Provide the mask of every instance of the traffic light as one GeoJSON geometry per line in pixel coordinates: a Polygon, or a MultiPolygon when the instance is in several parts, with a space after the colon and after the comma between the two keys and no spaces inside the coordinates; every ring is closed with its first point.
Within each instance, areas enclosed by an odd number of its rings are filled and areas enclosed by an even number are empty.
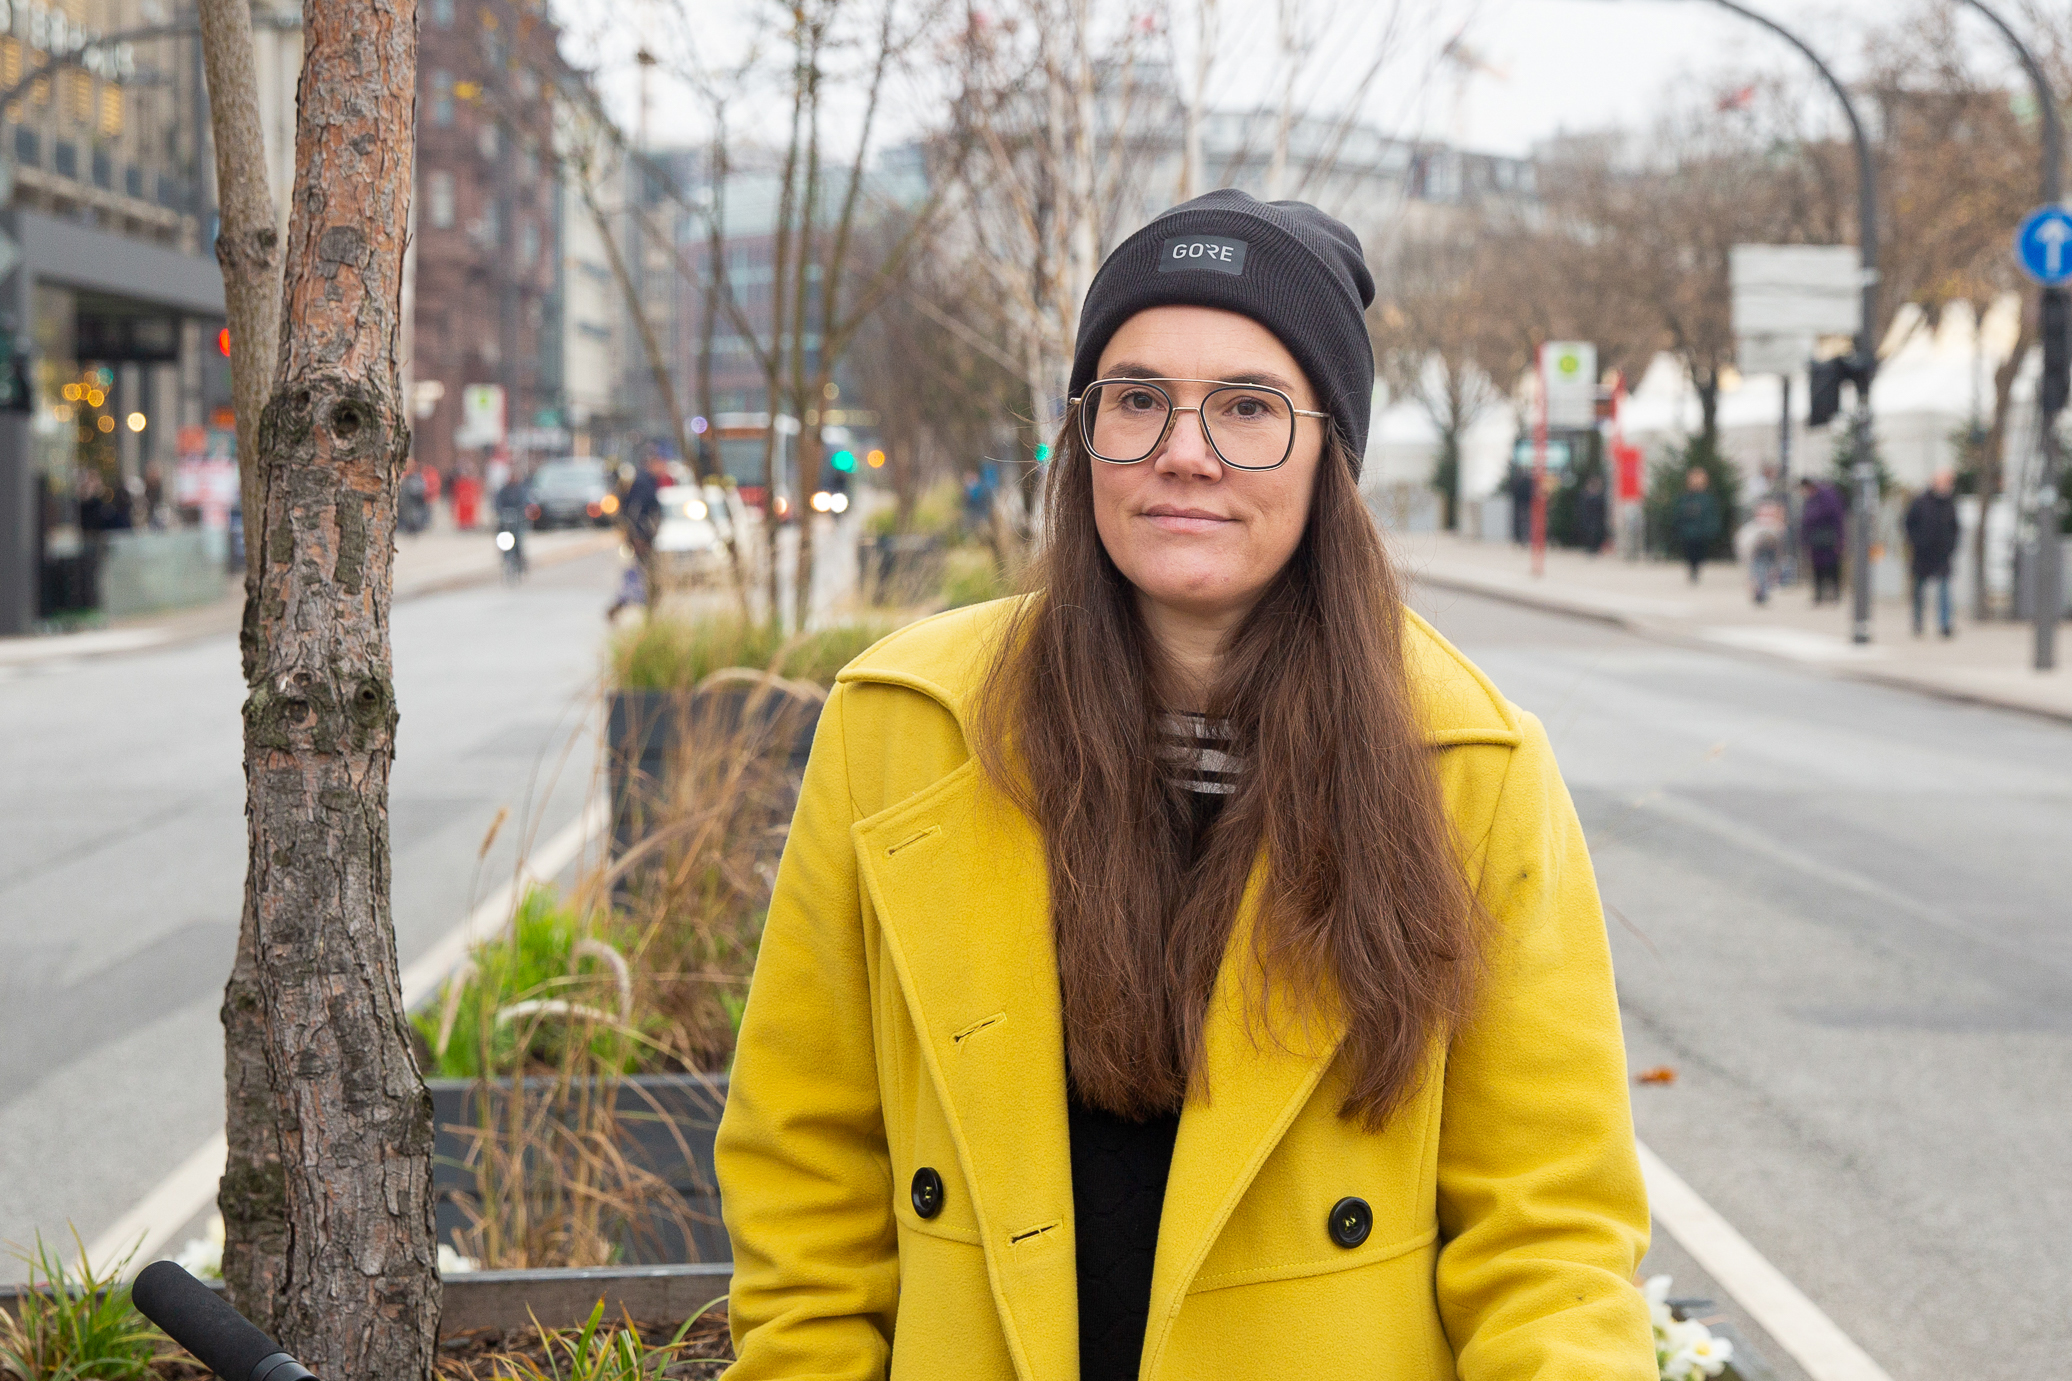
{"type": "Polygon", "coordinates": [[[1052,449],[1050,445],[1038,443],[1034,449],[1034,460],[1039,465],[1047,463],[1051,456],[1052,449]]]}
{"type": "Polygon", "coordinates": [[[1809,369],[1809,395],[1808,426],[1817,427],[1829,424],[1839,412],[1841,388],[1845,383],[1856,390],[1859,402],[1864,401],[1869,382],[1869,371],[1860,365],[1855,355],[1813,362],[1809,369]]]}
{"type": "Polygon", "coordinates": [[[1809,408],[1807,421],[1809,426],[1818,427],[1828,425],[1840,411],[1840,393],[1845,366],[1841,358],[1814,362],[1809,369],[1809,408]]]}
{"type": "Polygon", "coordinates": [[[2068,400],[2068,382],[2072,382],[2072,298],[2062,286],[2043,289],[2041,305],[2041,324],[2043,364],[2039,402],[2045,415],[2054,415],[2065,407],[2068,400]]]}
{"type": "Polygon", "coordinates": [[[842,449],[835,452],[830,459],[830,464],[835,471],[845,475],[854,471],[857,463],[856,457],[853,451],[846,449],[842,449]]]}

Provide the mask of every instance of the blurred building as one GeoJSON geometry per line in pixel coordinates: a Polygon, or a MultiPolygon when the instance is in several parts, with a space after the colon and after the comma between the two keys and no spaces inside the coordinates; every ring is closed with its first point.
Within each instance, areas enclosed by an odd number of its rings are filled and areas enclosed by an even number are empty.
{"type": "MultiPolygon", "coordinates": [[[[230,554],[235,457],[220,275],[211,248],[217,222],[198,40],[190,33],[120,42],[122,33],[179,26],[173,7],[154,0],[13,0],[0,44],[0,142],[11,170],[0,248],[0,376],[10,400],[0,415],[0,635],[27,632],[45,620],[63,621],[218,596],[230,554]]],[[[299,7],[264,0],[254,8],[263,120],[276,199],[285,210],[292,143],[294,85],[301,49],[299,7]]]]}
{"type": "Polygon", "coordinates": [[[532,456],[566,451],[565,358],[557,290],[562,283],[564,209],[555,148],[555,86],[564,71],[557,49],[558,33],[542,0],[426,0],[420,10],[418,136],[410,363],[416,458],[445,471],[481,471],[499,460],[525,465],[532,456]]]}

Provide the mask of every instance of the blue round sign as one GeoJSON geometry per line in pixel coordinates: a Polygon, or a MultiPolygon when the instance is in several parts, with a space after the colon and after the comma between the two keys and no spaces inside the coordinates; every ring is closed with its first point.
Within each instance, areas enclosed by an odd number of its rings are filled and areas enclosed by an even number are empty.
{"type": "Polygon", "coordinates": [[[2024,219],[2015,237],[2015,249],[2020,264],[2029,275],[2045,286],[2055,286],[2072,280],[2072,213],[2058,205],[2046,205],[2035,210],[2024,219]]]}

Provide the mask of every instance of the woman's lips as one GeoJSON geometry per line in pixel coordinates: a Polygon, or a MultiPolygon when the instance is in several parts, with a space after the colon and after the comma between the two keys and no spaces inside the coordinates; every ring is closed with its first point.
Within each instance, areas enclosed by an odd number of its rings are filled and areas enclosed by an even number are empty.
{"type": "Polygon", "coordinates": [[[1229,517],[1203,509],[1158,505],[1144,511],[1142,516],[1163,531],[1179,534],[1197,534],[1213,531],[1234,521],[1229,517]]]}

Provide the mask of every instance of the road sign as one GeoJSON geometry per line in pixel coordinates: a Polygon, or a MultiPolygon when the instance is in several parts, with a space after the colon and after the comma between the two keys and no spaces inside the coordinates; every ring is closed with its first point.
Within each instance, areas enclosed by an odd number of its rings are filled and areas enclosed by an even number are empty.
{"type": "Polygon", "coordinates": [[[1595,427],[1597,380],[1595,345],[1589,342],[1557,341],[1541,346],[1541,381],[1546,400],[1546,426],[1557,429],[1589,429],[1595,427]]]}
{"type": "Polygon", "coordinates": [[[1733,328],[1738,337],[1853,335],[1861,322],[1863,275],[1859,250],[1849,246],[1745,244],[1730,247],[1730,279],[1733,328]]]}
{"type": "Polygon", "coordinates": [[[2032,277],[2046,286],[2056,286],[2072,280],[2072,213],[2057,205],[2044,205],[2024,219],[2015,237],[2016,255],[2023,269],[2032,277]]]}
{"type": "Polygon", "coordinates": [[[1806,367],[1813,353],[1815,337],[1805,334],[1764,334],[1737,336],[1736,365],[1744,375],[1766,374],[1788,376],[1806,367]]]}
{"type": "MultiPolygon", "coordinates": [[[[1570,465],[1572,451],[1571,444],[1567,439],[1549,439],[1546,443],[1546,466],[1549,472],[1563,471],[1570,465]]],[[[1520,437],[1514,444],[1513,463],[1528,470],[1532,468],[1535,462],[1536,445],[1532,437],[1520,437]]]]}

